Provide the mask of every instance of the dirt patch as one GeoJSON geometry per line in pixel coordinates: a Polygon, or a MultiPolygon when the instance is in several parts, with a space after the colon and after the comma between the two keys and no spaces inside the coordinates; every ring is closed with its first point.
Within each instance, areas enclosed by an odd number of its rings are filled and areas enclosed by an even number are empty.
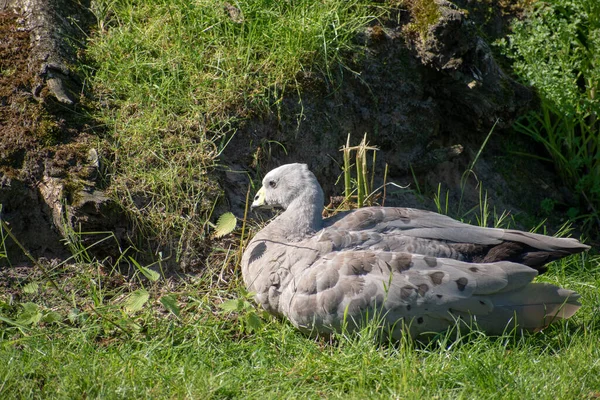
{"type": "Polygon", "coordinates": [[[37,65],[32,65],[30,37],[31,33],[25,25],[25,18],[13,12],[0,13],[0,127],[2,134],[2,141],[0,145],[0,166],[2,173],[9,177],[30,181],[40,180],[45,169],[53,176],[63,175],[74,172],[80,174],[84,164],[87,164],[90,136],[82,133],[91,128],[89,119],[81,114],[86,112],[81,107],[70,109],[60,105],[50,95],[47,87],[39,88],[37,65]]]}

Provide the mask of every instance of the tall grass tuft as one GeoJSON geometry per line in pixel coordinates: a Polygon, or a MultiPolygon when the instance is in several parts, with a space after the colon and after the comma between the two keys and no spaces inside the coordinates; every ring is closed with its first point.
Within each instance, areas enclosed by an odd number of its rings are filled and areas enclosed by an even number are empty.
{"type": "Polygon", "coordinates": [[[374,179],[377,147],[369,145],[368,141],[366,132],[358,146],[350,146],[350,135],[348,135],[346,145],[339,150],[343,152],[343,160],[344,164],[343,169],[345,202],[348,204],[353,197],[356,201],[357,208],[360,208],[366,205],[374,205],[374,179]],[[355,180],[352,179],[352,166],[356,169],[355,180]],[[371,169],[369,177],[369,152],[371,155],[371,169]],[[355,161],[352,165],[351,154],[355,152],[355,161]]]}

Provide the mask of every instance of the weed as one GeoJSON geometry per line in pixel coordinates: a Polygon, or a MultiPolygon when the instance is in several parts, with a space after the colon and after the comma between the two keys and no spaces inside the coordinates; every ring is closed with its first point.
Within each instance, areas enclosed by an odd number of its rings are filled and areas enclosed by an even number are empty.
{"type": "Polygon", "coordinates": [[[433,200],[436,207],[436,211],[441,214],[446,215],[448,215],[449,199],[449,193],[447,190],[445,196],[442,196],[441,191],[441,183],[439,183],[437,188],[437,192],[434,195],[433,200]]]}
{"type": "Polygon", "coordinates": [[[248,293],[243,290],[241,296],[235,299],[228,300],[220,304],[219,307],[223,313],[236,313],[238,316],[237,320],[238,324],[239,334],[248,334],[259,331],[264,325],[264,320],[269,318],[267,312],[257,310],[254,304],[254,293],[248,293]]]}
{"type": "Polygon", "coordinates": [[[570,211],[570,217],[582,220],[585,228],[592,232],[592,225],[600,226],[600,124],[598,120],[600,109],[600,100],[597,95],[600,83],[597,55],[600,51],[600,3],[593,0],[576,1],[568,0],[553,0],[533,3],[529,18],[513,23],[514,32],[509,39],[500,43],[507,55],[513,59],[515,71],[524,81],[537,89],[541,100],[540,110],[529,113],[515,124],[515,129],[542,143],[551,156],[555,166],[565,183],[580,195],[581,208],[570,211]]]}
{"type": "Polygon", "coordinates": [[[373,205],[374,198],[370,196],[373,192],[373,186],[377,147],[368,145],[366,133],[358,146],[350,146],[350,134],[348,136],[346,145],[339,150],[343,152],[343,160],[344,164],[343,168],[345,200],[347,204],[356,192],[355,197],[358,208],[364,207],[366,199],[370,201],[369,205],[373,205]],[[372,152],[371,167],[371,173],[369,177],[368,158],[369,152],[372,152]],[[356,177],[353,183],[351,171],[353,166],[356,168],[356,177]],[[351,153],[355,151],[355,163],[351,164],[351,153]]]}
{"type": "Polygon", "coordinates": [[[479,182],[474,170],[476,164],[492,134],[499,121],[498,118],[486,136],[477,153],[474,159],[470,162],[469,166],[463,173],[461,177],[461,195],[458,206],[458,212],[461,213],[462,207],[463,197],[468,178],[472,176],[479,182]]]}

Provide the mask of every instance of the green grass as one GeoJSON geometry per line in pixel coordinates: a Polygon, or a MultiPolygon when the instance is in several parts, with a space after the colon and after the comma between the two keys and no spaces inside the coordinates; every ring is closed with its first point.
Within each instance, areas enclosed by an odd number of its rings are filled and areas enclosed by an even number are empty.
{"type": "MultiPolygon", "coordinates": [[[[144,266],[132,263],[133,272],[128,278],[98,262],[52,264],[47,261],[26,271],[15,272],[6,291],[0,291],[0,394],[2,398],[412,398],[473,398],[556,399],[593,398],[600,392],[600,316],[597,311],[600,304],[600,257],[586,254],[553,263],[548,272],[537,279],[580,292],[583,306],[574,317],[534,334],[510,332],[500,337],[489,337],[477,331],[459,334],[453,331],[440,334],[428,345],[405,339],[398,343],[380,342],[376,325],[370,324],[356,334],[339,334],[331,339],[311,339],[298,332],[290,323],[276,319],[255,308],[244,288],[237,268],[239,235],[238,231],[213,247],[213,259],[223,261],[197,275],[167,279],[144,266]]],[[[478,222],[497,218],[491,214],[483,196],[478,222]]],[[[73,246],[80,258],[85,249],[73,246]]]]}
{"type": "Polygon", "coordinates": [[[600,3],[595,0],[550,0],[542,2],[532,2],[527,17],[521,21],[515,21],[512,26],[513,31],[508,40],[500,41],[505,52],[513,61],[514,71],[523,82],[534,87],[540,96],[540,107],[522,117],[515,125],[516,130],[533,138],[543,144],[563,181],[579,198],[579,205],[569,210],[569,218],[580,220],[590,235],[596,236],[600,225],[600,127],[598,119],[600,108],[598,93],[600,86],[600,66],[597,55],[600,50],[600,3]]]}
{"type": "Polygon", "coordinates": [[[22,398],[363,398],[461,398],[568,399],[595,396],[600,390],[600,319],[598,315],[600,276],[600,258],[575,257],[553,264],[551,272],[539,279],[574,289],[582,294],[583,307],[571,320],[535,334],[510,334],[496,339],[474,332],[457,340],[454,334],[442,335],[428,346],[407,341],[392,345],[375,343],[373,331],[368,327],[359,334],[350,336],[339,335],[332,341],[308,339],[288,323],[262,315],[261,323],[252,329],[240,323],[246,312],[256,312],[251,308],[236,312],[225,311],[217,305],[243,291],[238,276],[226,270],[227,284],[215,285],[216,278],[208,273],[195,282],[162,280],[145,285],[151,297],[137,312],[126,311],[127,295],[140,288],[142,284],[90,264],[56,267],[50,272],[68,296],[63,298],[42,278],[25,279],[12,295],[0,294],[0,393],[3,399],[22,398]],[[168,295],[177,299],[179,318],[163,306],[160,298],[168,295]],[[42,315],[38,321],[25,311],[24,304],[35,304],[42,315]],[[37,291],[24,284],[32,281],[38,284],[37,291]],[[46,317],[51,311],[55,318],[46,317]]]}
{"type": "Polygon", "coordinates": [[[218,1],[93,0],[92,9],[98,20],[98,26],[89,39],[86,55],[89,64],[84,69],[100,110],[97,116],[107,126],[106,133],[109,192],[122,206],[146,238],[153,238],[178,250],[193,248],[188,242],[206,237],[208,220],[222,192],[211,173],[217,165],[219,156],[241,121],[257,114],[276,111],[284,91],[302,91],[302,83],[318,77],[332,84],[338,84],[335,77],[345,70],[345,57],[359,46],[355,40],[356,34],[375,19],[373,12],[381,14],[380,8],[367,0],[297,1],[247,0],[226,3],[218,1]]]}

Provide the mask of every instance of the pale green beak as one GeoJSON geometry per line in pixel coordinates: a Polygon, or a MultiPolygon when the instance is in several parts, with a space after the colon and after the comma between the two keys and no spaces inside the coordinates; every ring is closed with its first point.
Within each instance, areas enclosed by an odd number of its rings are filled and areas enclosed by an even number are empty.
{"type": "Polygon", "coordinates": [[[253,203],[251,205],[251,209],[255,209],[256,208],[265,206],[265,197],[266,195],[264,187],[261,187],[260,189],[255,196],[254,199],[253,203]]]}

